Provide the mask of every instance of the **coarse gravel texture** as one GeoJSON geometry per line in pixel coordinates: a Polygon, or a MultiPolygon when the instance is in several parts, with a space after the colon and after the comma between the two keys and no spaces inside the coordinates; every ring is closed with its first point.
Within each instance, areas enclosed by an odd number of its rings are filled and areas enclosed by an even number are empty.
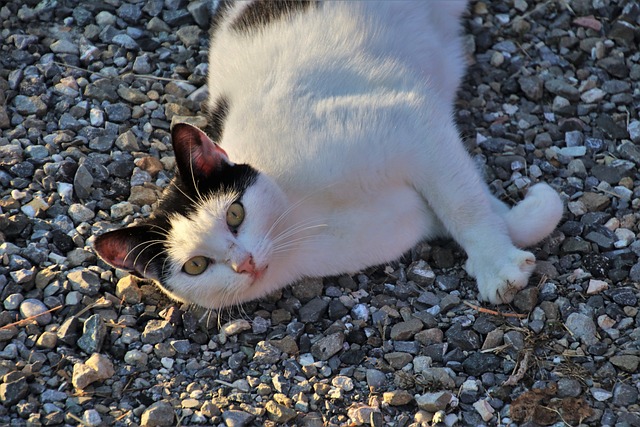
{"type": "Polygon", "coordinates": [[[640,100],[639,5],[633,0],[514,1],[473,2],[465,21],[470,67],[458,101],[458,123],[469,147],[495,193],[507,201],[517,202],[531,182],[546,181],[560,192],[568,207],[559,229],[534,250],[540,263],[529,288],[521,292],[511,306],[494,307],[478,303],[475,285],[462,268],[466,255],[450,240],[421,245],[396,263],[349,276],[307,281],[237,310],[212,313],[171,303],[153,285],[112,270],[96,258],[91,246],[95,236],[148,215],[175,166],[168,132],[172,122],[188,120],[201,125],[200,106],[206,96],[208,1],[165,0],[84,2],[77,0],[6,0],[0,7],[0,352],[0,425],[130,425],[297,426],[540,425],[639,426],[640,295],[640,173],[640,100]]]}

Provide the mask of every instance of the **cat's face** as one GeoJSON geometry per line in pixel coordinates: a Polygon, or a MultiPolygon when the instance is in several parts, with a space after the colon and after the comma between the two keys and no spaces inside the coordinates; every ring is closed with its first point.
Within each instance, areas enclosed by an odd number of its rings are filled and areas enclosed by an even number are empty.
{"type": "Polygon", "coordinates": [[[286,210],[287,202],[285,195],[274,182],[248,165],[235,165],[227,158],[226,153],[197,128],[184,124],[175,126],[172,136],[179,174],[167,190],[157,210],[149,220],[139,225],[103,234],[96,239],[95,248],[98,254],[111,265],[154,280],[174,299],[210,308],[217,308],[236,304],[263,294],[263,281],[273,260],[273,236],[277,235],[281,217],[286,210]]]}

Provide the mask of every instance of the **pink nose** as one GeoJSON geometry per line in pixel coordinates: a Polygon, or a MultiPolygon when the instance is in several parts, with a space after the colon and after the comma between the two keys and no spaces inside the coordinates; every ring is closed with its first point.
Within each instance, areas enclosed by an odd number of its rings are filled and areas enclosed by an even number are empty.
{"type": "Polygon", "coordinates": [[[232,266],[235,271],[240,274],[243,273],[255,274],[255,264],[252,256],[250,255],[244,259],[240,264],[235,264],[232,266]]]}

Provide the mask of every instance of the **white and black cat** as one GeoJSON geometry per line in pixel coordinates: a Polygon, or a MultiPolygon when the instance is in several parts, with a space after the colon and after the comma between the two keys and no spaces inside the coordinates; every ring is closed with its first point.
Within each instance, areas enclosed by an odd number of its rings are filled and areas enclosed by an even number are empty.
{"type": "Polygon", "coordinates": [[[518,249],[537,243],[555,229],[564,208],[558,194],[543,182],[530,187],[524,200],[511,209],[492,195],[462,143],[453,120],[453,100],[464,70],[459,18],[466,8],[466,0],[423,1],[289,2],[258,1],[221,4],[214,19],[209,57],[209,127],[203,131],[182,123],[171,130],[178,172],[153,215],[139,225],[110,232],[96,238],[95,249],[107,263],[157,281],[173,299],[216,309],[258,298],[301,278],[343,274],[395,260],[420,241],[445,235],[454,238],[468,253],[466,269],[477,281],[480,297],[493,303],[509,302],[527,283],[536,261],[531,253],[518,249]]]}

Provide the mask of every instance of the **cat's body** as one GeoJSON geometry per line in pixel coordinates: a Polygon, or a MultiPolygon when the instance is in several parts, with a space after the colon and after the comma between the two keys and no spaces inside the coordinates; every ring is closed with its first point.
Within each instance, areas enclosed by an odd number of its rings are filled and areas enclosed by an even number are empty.
{"type": "Polygon", "coordinates": [[[156,279],[176,299],[215,308],[257,298],[306,276],[323,276],[354,272],[372,265],[393,261],[421,240],[451,235],[468,252],[467,270],[477,278],[481,297],[495,303],[510,301],[517,290],[525,286],[535,263],[533,255],[514,247],[532,245],[548,235],[562,216],[562,202],[547,184],[534,185],[524,201],[511,210],[491,195],[460,140],[452,118],[455,92],[464,71],[458,20],[467,3],[449,0],[414,2],[315,2],[296,7],[265,6],[266,2],[225,5],[216,20],[210,51],[209,102],[211,140],[198,130],[183,124],[173,131],[179,176],[149,226],[116,231],[96,240],[96,250],[108,263],[156,279]],[[240,225],[228,219],[233,203],[241,204],[240,225]]]}

